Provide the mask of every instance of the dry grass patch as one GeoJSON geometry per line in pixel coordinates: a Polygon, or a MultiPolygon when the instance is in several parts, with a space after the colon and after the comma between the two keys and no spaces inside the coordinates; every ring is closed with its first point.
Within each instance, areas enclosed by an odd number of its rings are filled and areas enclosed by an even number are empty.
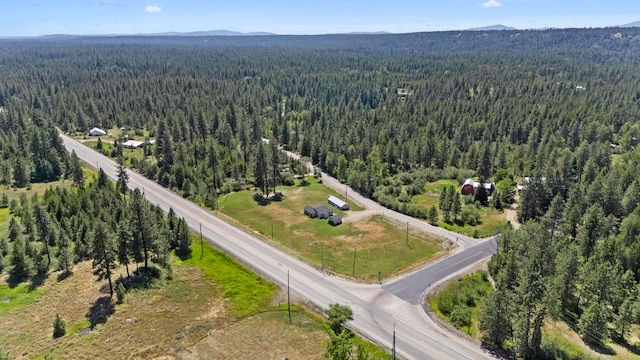
{"type": "Polygon", "coordinates": [[[175,279],[161,288],[130,292],[123,305],[116,305],[115,314],[94,329],[79,329],[77,334],[71,334],[59,339],[52,339],[52,322],[57,312],[66,323],[68,332],[77,324],[84,328],[89,310],[96,300],[106,295],[100,292],[103,282],[97,283],[91,271],[89,262],[77,264],[73,275],[58,283],[53,273],[41,288],[46,291],[35,303],[3,316],[0,325],[0,341],[11,356],[17,358],[35,358],[47,353],[61,359],[90,359],[103,358],[134,359],[151,358],[163,355],[175,355],[177,349],[192,346],[207,335],[210,328],[228,325],[229,321],[217,288],[203,277],[202,273],[191,267],[175,267],[174,272],[175,279]]]}
{"type": "Polygon", "coordinates": [[[303,314],[299,313],[292,313],[292,325],[289,325],[287,311],[277,311],[255,315],[221,330],[212,331],[210,335],[188,351],[180,353],[180,357],[186,360],[215,358],[220,360],[229,359],[279,359],[286,355],[289,359],[324,359],[325,347],[323,342],[328,340],[328,334],[320,324],[303,314]]]}

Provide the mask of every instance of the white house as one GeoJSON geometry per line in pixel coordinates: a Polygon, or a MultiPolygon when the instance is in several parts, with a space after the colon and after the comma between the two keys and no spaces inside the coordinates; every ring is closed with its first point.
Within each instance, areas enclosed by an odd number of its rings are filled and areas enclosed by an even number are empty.
{"type": "Polygon", "coordinates": [[[341,210],[349,210],[349,204],[334,196],[329,196],[328,199],[328,203],[341,210]]]}
{"type": "Polygon", "coordinates": [[[89,133],[90,136],[103,136],[107,135],[107,133],[106,131],[96,127],[95,127],[91,129],[89,133]]]}
{"type": "Polygon", "coordinates": [[[123,143],[123,147],[129,149],[137,149],[143,146],[144,144],[144,142],[132,140],[128,140],[123,143]]]}

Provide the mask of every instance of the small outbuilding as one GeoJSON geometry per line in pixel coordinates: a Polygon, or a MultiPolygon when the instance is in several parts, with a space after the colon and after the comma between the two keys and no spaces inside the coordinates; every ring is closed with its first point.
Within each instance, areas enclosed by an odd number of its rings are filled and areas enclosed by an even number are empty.
{"type": "Polygon", "coordinates": [[[305,206],[304,210],[304,214],[312,218],[316,218],[317,217],[317,213],[316,209],[312,206],[305,206]]]}
{"type": "Polygon", "coordinates": [[[341,210],[349,210],[349,204],[342,200],[334,196],[329,196],[328,199],[328,203],[333,206],[341,210]]]}
{"type": "Polygon", "coordinates": [[[342,216],[338,215],[333,215],[328,218],[328,223],[333,226],[336,226],[342,224],[342,216]]]}
{"type": "Polygon", "coordinates": [[[89,135],[92,136],[103,136],[107,135],[107,132],[104,130],[97,127],[93,127],[89,132],[89,135]]]}
{"type": "Polygon", "coordinates": [[[305,206],[304,211],[304,213],[312,218],[324,219],[328,219],[329,217],[333,215],[333,213],[331,209],[324,205],[319,204],[317,205],[309,206],[305,206]]]}
{"type": "Polygon", "coordinates": [[[137,149],[143,146],[144,144],[144,142],[137,141],[133,140],[128,140],[123,143],[123,147],[129,149],[137,149]]]}
{"type": "Polygon", "coordinates": [[[329,217],[333,215],[333,211],[326,206],[324,205],[318,205],[314,206],[315,209],[317,214],[317,218],[322,219],[328,219],[329,217]]]}

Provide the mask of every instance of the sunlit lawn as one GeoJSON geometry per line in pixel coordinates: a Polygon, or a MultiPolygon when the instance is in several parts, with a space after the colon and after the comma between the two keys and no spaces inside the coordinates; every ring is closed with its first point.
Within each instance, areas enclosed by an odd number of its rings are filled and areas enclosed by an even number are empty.
{"type": "MultiPolygon", "coordinates": [[[[327,195],[336,193],[310,177],[310,185],[306,186],[297,185],[277,188],[284,196],[282,201],[272,202],[267,205],[260,205],[253,198],[254,192],[246,190],[230,194],[220,201],[221,212],[230,217],[270,239],[273,230],[273,242],[321,269],[324,256],[324,266],[326,270],[350,277],[354,274],[354,251],[356,256],[355,279],[369,281],[377,281],[379,272],[385,277],[391,276],[423,264],[443,252],[437,240],[422,234],[409,233],[408,240],[405,228],[400,228],[390,223],[383,216],[378,216],[353,223],[344,223],[336,227],[328,225],[327,220],[311,219],[303,214],[304,205],[326,204],[327,195]]],[[[345,213],[334,208],[334,213],[345,213]]]]}

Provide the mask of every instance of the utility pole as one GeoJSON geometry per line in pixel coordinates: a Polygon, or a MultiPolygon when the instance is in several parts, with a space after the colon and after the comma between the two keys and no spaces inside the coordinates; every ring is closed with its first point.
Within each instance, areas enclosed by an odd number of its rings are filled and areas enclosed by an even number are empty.
{"type": "Polygon", "coordinates": [[[345,202],[349,201],[348,200],[348,188],[349,184],[347,183],[345,183],[345,202]]]}
{"type": "Polygon", "coordinates": [[[321,264],[322,273],[324,274],[324,246],[325,245],[321,244],[321,260],[322,258],[321,262],[322,266],[321,264]]]}
{"type": "Polygon", "coordinates": [[[378,272],[379,284],[381,284],[381,271],[378,272]]]}
{"type": "Polygon", "coordinates": [[[290,324],[292,323],[291,317],[291,313],[290,294],[290,272],[288,269],[287,276],[287,293],[288,309],[288,313],[290,324]]]}
{"type": "Polygon", "coordinates": [[[271,237],[273,241],[274,238],[274,234],[273,221],[271,221],[271,237]]]}
{"type": "Polygon", "coordinates": [[[409,247],[408,241],[409,233],[409,222],[407,222],[406,235],[406,240],[405,242],[408,247],[409,247]]]}
{"type": "Polygon", "coordinates": [[[203,256],[204,249],[203,242],[202,229],[202,225],[200,222],[199,226],[200,224],[200,231],[201,247],[201,255],[200,260],[202,260],[203,256]]]}
{"type": "Polygon", "coordinates": [[[393,331],[392,348],[392,360],[395,360],[396,358],[396,334],[395,329],[396,321],[394,321],[393,327],[393,331]]]}
{"type": "Polygon", "coordinates": [[[355,273],[356,259],[356,248],[354,248],[354,256],[353,267],[352,276],[355,277],[355,273]]]}

